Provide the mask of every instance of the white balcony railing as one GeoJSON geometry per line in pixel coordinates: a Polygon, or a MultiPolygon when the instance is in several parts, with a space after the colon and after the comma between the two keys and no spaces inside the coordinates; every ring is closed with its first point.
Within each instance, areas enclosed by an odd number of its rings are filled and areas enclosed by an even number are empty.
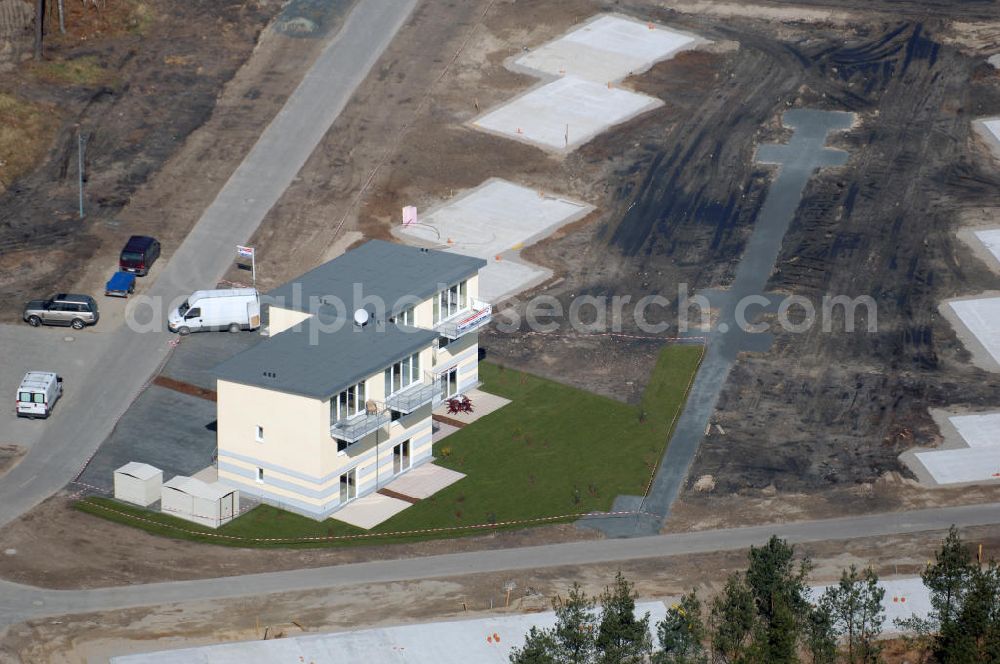
{"type": "Polygon", "coordinates": [[[347,420],[338,421],[331,425],[330,432],[331,437],[351,443],[355,442],[375,430],[391,421],[391,415],[387,410],[376,414],[363,414],[347,420]]]}
{"type": "Polygon", "coordinates": [[[492,318],[492,305],[482,301],[473,299],[471,308],[442,321],[434,326],[434,330],[443,336],[453,340],[478,329],[489,323],[492,318]]]}
{"type": "Polygon", "coordinates": [[[392,395],[386,399],[386,405],[388,409],[407,414],[412,412],[424,405],[432,402],[437,394],[441,389],[440,385],[436,384],[416,383],[397,393],[392,395]]]}

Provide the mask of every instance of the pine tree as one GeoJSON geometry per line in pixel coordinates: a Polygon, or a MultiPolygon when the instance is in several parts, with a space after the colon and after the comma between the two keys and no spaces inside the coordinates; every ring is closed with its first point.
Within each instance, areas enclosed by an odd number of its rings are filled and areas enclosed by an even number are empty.
{"type": "Polygon", "coordinates": [[[664,620],[657,624],[657,630],[659,649],[652,657],[653,664],[706,664],[707,657],[703,643],[706,637],[706,630],[702,617],[702,605],[695,592],[693,591],[681,598],[680,603],[668,609],[664,620]]]}
{"type": "Polygon", "coordinates": [[[810,610],[806,627],[806,645],[812,664],[835,664],[838,659],[837,635],[829,607],[821,602],[810,610]]]}
{"type": "Polygon", "coordinates": [[[726,664],[733,664],[744,661],[748,653],[756,621],[754,598],[750,590],[740,575],[732,574],[728,579],[722,593],[713,599],[710,612],[712,652],[715,658],[726,664]]]}
{"type": "Polygon", "coordinates": [[[643,618],[636,618],[633,587],[619,571],[616,576],[614,585],[601,595],[601,617],[596,639],[597,660],[598,664],[643,664],[651,652],[652,647],[649,631],[649,612],[643,618]]]}
{"type": "Polygon", "coordinates": [[[974,569],[964,592],[962,605],[951,623],[945,651],[939,652],[939,656],[946,656],[948,662],[953,662],[957,664],[1000,661],[1000,572],[993,562],[985,569],[974,569]]]}
{"type": "Polygon", "coordinates": [[[870,664],[880,661],[880,646],[878,640],[886,617],[881,603],[886,591],[878,585],[878,575],[871,569],[866,570],[862,576],[853,564],[848,570],[844,570],[838,584],[827,589],[819,603],[828,611],[832,619],[835,633],[845,639],[847,664],[870,664]]]}
{"type": "Polygon", "coordinates": [[[588,597],[578,583],[574,583],[568,594],[567,600],[555,607],[556,624],[552,632],[552,636],[555,648],[555,660],[561,664],[586,664],[591,661],[595,653],[595,627],[594,600],[588,597]]]}
{"type": "Polygon", "coordinates": [[[541,630],[533,626],[527,635],[524,646],[520,648],[515,647],[509,656],[510,664],[558,664],[555,655],[555,643],[550,630],[541,630]]]}
{"type": "Polygon", "coordinates": [[[795,550],[783,540],[773,535],[764,547],[751,547],[746,575],[746,584],[752,595],[760,622],[755,630],[752,649],[755,659],[772,664],[791,664],[797,661],[798,644],[804,633],[804,620],[809,610],[807,576],[811,566],[808,560],[803,560],[796,566],[793,559],[795,550]]]}
{"type": "Polygon", "coordinates": [[[949,661],[949,655],[953,647],[953,641],[960,638],[960,628],[954,624],[964,603],[966,593],[977,570],[972,563],[971,556],[962,541],[956,528],[952,526],[939,552],[935,554],[935,562],[927,567],[922,575],[923,584],[929,589],[932,609],[930,616],[931,623],[937,632],[932,648],[936,658],[941,661],[949,661]]]}

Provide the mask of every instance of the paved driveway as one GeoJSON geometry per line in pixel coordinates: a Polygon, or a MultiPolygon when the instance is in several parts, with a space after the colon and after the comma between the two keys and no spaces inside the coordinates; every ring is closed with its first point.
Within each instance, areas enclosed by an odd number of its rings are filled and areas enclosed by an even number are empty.
{"type": "Polygon", "coordinates": [[[11,443],[30,448],[45,434],[55,420],[89,403],[85,387],[85,378],[96,361],[98,352],[104,349],[100,326],[79,331],[58,327],[32,328],[26,324],[0,324],[0,405],[0,443],[11,443]],[[14,411],[15,392],[25,373],[30,370],[55,371],[64,378],[64,395],[56,407],[51,420],[30,420],[17,418],[14,411]]]}
{"type": "MultiPolygon", "coordinates": [[[[294,92],[182,244],[145,293],[130,300],[129,307],[139,325],[107,327],[94,344],[91,356],[73,379],[80,387],[82,396],[68,399],[61,410],[33,440],[29,454],[0,481],[0,526],[8,523],[63,487],[104,440],[140,390],[168,358],[172,336],[165,331],[164,310],[191,291],[216,284],[233,261],[236,244],[246,243],[271,207],[283,193],[415,6],[417,0],[367,0],[358,3],[294,92]]],[[[52,345],[47,343],[33,350],[41,357],[52,352],[52,345]]]]}

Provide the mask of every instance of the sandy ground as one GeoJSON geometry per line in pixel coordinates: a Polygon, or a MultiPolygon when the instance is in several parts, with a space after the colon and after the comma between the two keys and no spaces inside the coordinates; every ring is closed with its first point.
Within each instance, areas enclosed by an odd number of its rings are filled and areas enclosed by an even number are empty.
{"type": "Polygon", "coordinates": [[[15,550],[16,554],[0,555],[0,576],[12,581],[49,588],[85,588],[175,580],[204,578],[308,567],[315,567],[367,560],[404,558],[408,556],[533,545],[551,542],[591,539],[597,536],[591,531],[578,529],[571,525],[548,526],[473,537],[387,546],[355,546],[337,549],[242,549],[187,542],[155,536],[73,510],[70,497],[57,495],[0,531],[0,551],[15,550]]]}
{"type": "MultiPolygon", "coordinates": [[[[964,211],[993,206],[1000,176],[984,148],[976,149],[968,118],[1000,113],[1000,78],[978,58],[939,39],[985,18],[978,3],[952,7],[945,19],[940,3],[851,1],[831,10],[821,2],[745,5],[704,1],[654,4],[637,0],[555,0],[541,4],[478,0],[456,4],[429,0],[420,6],[251,242],[261,248],[258,266],[262,287],[275,285],[366,237],[387,237],[404,204],[426,209],[493,176],[594,204],[599,211],[523,252],[527,259],[553,269],[554,279],[536,288],[567,301],[579,294],[675,295],[680,283],[697,290],[725,287],[734,271],[769,182],[769,172],[751,161],[756,145],[782,137],[777,117],[791,105],[855,111],[862,122],[835,143],[852,155],[846,168],[813,178],[787,237],[770,289],[805,295],[872,293],[879,301],[879,330],[874,334],[780,334],[769,353],[744,356],[732,373],[713,422],[723,428],[706,439],[689,479],[712,475],[713,491],[686,490],[667,528],[709,528],[997,499],[999,491],[986,489],[925,490],[909,477],[897,457],[909,447],[934,444],[940,436],[927,408],[959,406],[985,408],[1000,404],[1000,386],[974,364],[952,328],[936,311],[939,301],[994,286],[996,275],[954,236],[964,211]],[[613,9],[701,35],[714,44],[679,55],[626,82],[633,89],[665,100],[663,106],[608,132],[560,160],[543,151],[467,128],[469,119],[530,87],[535,80],[504,68],[504,60],[553,38],[599,11],[613,9]]],[[[19,550],[0,564],[4,577],[51,585],[95,585],[326,564],[356,556],[403,555],[417,548],[331,552],[234,551],[162,540],[69,512],[63,499],[55,499],[0,533],[0,546],[19,550]]],[[[218,113],[122,211],[123,224],[100,238],[153,228],[170,209],[166,235],[176,243],[214,195],[308,61],[307,54],[266,39],[220,100],[227,113],[218,113]]],[[[622,400],[638,399],[663,339],[483,333],[487,356],[622,400]]],[[[511,543],[582,536],[569,527],[502,535],[511,543]]],[[[81,284],[97,280],[110,253],[101,250],[81,284]]],[[[421,547],[489,546],[494,541],[460,540],[421,547]]],[[[118,616],[126,633],[143,615],[118,616]]]]}
{"type": "Polygon", "coordinates": [[[942,506],[982,503],[1000,500],[1000,485],[982,486],[940,487],[930,490],[916,479],[892,471],[873,481],[816,492],[799,492],[780,490],[772,484],[760,489],[745,489],[735,493],[721,493],[714,487],[706,491],[698,491],[696,478],[690,478],[692,486],[676,503],[664,527],[663,532],[676,532],[779,523],[799,520],[833,518],[846,514],[868,514],[896,510],[908,510],[942,506]]]}
{"type": "MultiPolygon", "coordinates": [[[[696,587],[703,599],[712,596],[729,573],[745,569],[745,551],[628,562],[612,566],[555,567],[527,573],[458,576],[446,579],[277,595],[261,598],[194,603],[35,620],[13,626],[0,636],[0,662],[32,661],[63,662],[99,661],[114,654],[176,648],[216,642],[290,636],[305,632],[325,632],[355,628],[547,609],[552,597],[563,594],[575,580],[590,594],[600,593],[619,569],[636,584],[641,599],[670,600],[696,587]],[[516,584],[509,608],[504,608],[504,585],[511,580],[516,584]]],[[[815,544],[798,548],[800,555],[809,556],[815,567],[810,579],[815,584],[834,582],[848,565],[871,566],[883,577],[917,575],[934,552],[944,534],[929,534],[919,538],[884,538],[815,544]]],[[[985,556],[1000,556],[1000,547],[995,532],[979,529],[962,533],[971,545],[983,543],[985,556]]]]}

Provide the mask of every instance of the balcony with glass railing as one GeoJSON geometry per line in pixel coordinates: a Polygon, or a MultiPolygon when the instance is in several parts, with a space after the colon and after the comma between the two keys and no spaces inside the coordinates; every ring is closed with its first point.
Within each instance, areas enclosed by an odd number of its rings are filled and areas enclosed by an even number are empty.
{"type": "Polygon", "coordinates": [[[351,443],[355,442],[384,425],[388,424],[391,420],[391,415],[387,410],[379,413],[358,415],[350,419],[338,421],[331,425],[330,434],[333,438],[351,443]]]}
{"type": "Polygon", "coordinates": [[[470,308],[462,311],[440,322],[434,326],[434,330],[443,336],[453,340],[478,329],[489,323],[492,318],[492,305],[479,300],[473,299],[470,308]]]}
{"type": "Polygon", "coordinates": [[[442,387],[438,384],[416,383],[386,398],[386,405],[388,409],[405,414],[409,414],[424,405],[432,402],[442,387]]]}

